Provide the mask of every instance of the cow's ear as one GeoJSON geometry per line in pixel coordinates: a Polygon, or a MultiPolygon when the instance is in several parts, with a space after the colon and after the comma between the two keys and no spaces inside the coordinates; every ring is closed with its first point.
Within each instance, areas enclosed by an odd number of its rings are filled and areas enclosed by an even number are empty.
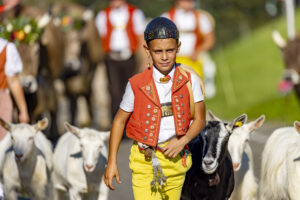
{"type": "Polygon", "coordinates": [[[45,129],[48,127],[48,119],[46,118],[42,118],[44,119],[40,120],[35,124],[33,126],[37,132],[45,129]]]}
{"type": "Polygon", "coordinates": [[[232,123],[231,122],[230,126],[232,130],[238,127],[240,127],[244,124],[245,124],[247,120],[247,116],[246,114],[242,114],[242,115],[234,119],[232,123]]]}
{"type": "Polygon", "coordinates": [[[209,110],[208,111],[208,115],[209,121],[223,121],[217,117],[209,110]]]}
{"type": "Polygon", "coordinates": [[[295,127],[298,133],[300,133],[300,122],[296,121],[294,123],[294,127],[295,127]]]}
{"type": "Polygon", "coordinates": [[[73,134],[79,138],[81,137],[81,133],[80,129],[76,127],[71,125],[67,122],[65,122],[64,125],[67,131],[68,131],[73,134]]]}
{"type": "Polygon", "coordinates": [[[263,124],[265,120],[265,115],[262,115],[254,121],[249,123],[249,127],[250,131],[253,131],[261,127],[263,124]]]}
{"type": "Polygon", "coordinates": [[[12,127],[10,123],[7,122],[1,118],[0,119],[0,125],[8,131],[10,132],[12,127]]]}

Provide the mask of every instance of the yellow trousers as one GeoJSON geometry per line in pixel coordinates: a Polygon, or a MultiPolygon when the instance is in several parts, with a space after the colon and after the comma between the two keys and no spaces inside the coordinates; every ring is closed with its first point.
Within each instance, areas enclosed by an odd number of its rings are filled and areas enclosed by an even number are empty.
{"type": "Polygon", "coordinates": [[[186,168],[182,164],[182,159],[180,155],[174,158],[169,158],[165,156],[162,152],[156,150],[155,154],[162,168],[162,170],[167,179],[166,183],[161,187],[157,185],[155,188],[151,188],[150,184],[153,179],[152,161],[147,161],[145,158],[144,153],[139,150],[138,146],[135,142],[131,148],[131,153],[129,159],[129,166],[132,171],[132,184],[133,192],[135,200],[180,200],[181,192],[185,177],[186,172],[188,171],[192,164],[191,154],[189,153],[186,160],[186,168]]]}
{"type": "Polygon", "coordinates": [[[193,68],[199,75],[203,80],[204,75],[203,74],[203,65],[202,60],[193,61],[190,57],[184,56],[177,56],[176,58],[176,62],[179,63],[181,63],[189,66],[193,68]]]}

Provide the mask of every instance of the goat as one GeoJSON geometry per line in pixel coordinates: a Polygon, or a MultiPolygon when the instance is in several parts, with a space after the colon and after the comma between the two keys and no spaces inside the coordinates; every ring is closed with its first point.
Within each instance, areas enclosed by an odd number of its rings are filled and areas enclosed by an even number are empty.
{"type": "Polygon", "coordinates": [[[0,118],[0,124],[7,130],[10,137],[6,137],[5,145],[11,143],[12,146],[6,151],[3,166],[3,179],[5,194],[8,200],[16,200],[19,193],[27,193],[31,198],[38,199],[44,199],[46,196],[46,192],[48,184],[48,174],[52,168],[52,146],[49,140],[45,137],[41,131],[45,129],[48,125],[48,121],[46,118],[33,125],[23,123],[19,124],[11,124],[6,122],[0,118]]]}
{"type": "Polygon", "coordinates": [[[228,144],[228,150],[232,160],[233,164],[235,183],[235,187],[231,196],[229,200],[256,200],[257,198],[258,183],[254,175],[254,171],[253,162],[254,162],[251,148],[248,142],[251,134],[257,129],[263,125],[265,118],[264,114],[254,121],[247,123],[242,126],[235,129],[231,135],[228,144]]]}
{"type": "Polygon", "coordinates": [[[233,169],[231,159],[227,149],[227,145],[229,137],[234,129],[244,123],[246,119],[246,115],[244,114],[234,119],[232,123],[224,123],[210,112],[208,112],[210,119],[207,123],[203,131],[189,145],[192,156],[193,165],[186,175],[186,179],[184,183],[181,199],[184,200],[195,200],[199,199],[206,200],[221,200],[228,199],[230,196],[234,187],[234,182],[233,169]]]}
{"type": "Polygon", "coordinates": [[[300,187],[299,183],[300,175],[300,162],[299,164],[300,156],[300,123],[296,121],[294,123],[294,127],[285,127],[277,129],[273,132],[267,141],[264,148],[262,156],[261,171],[261,177],[259,187],[259,196],[261,200],[269,199],[276,200],[289,199],[294,200],[299,199],[300,195],[300,187]]]}
{"type": "Polygon", "coordinates": [[[54,151],[52,180],[53,186],[54,199],[64,199],[67,191],[71,200],[90,199],[106,200],[108,196],[108,189],[104,183],[103,176],[105,170],[105,166],[107,162],[107,149],[104,142],[109,136],[109,132],[100,132],[92,129],[86,128],[81,129],[71,125],[66,122],[64,127],[69,131],[60,138],[54,151]]]}

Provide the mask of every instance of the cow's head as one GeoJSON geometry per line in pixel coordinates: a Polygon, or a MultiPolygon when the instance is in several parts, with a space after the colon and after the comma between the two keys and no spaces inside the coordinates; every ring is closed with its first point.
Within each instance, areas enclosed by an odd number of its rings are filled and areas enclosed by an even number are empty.
{"type": "Polygon", "coordinates": [[[274,41],[281,50],[283,59],[285,64],[286,68],[283,74],[283,82],[282,80],[279,86],[281,91],[290,90],[293,86],[298,85],[300,84],[300,55],[299,57],[300,49],[300,38],[299,36],[292,40],[285,40],[278,31],[273,31],[272,36],[274,41]]]}
{"type": "Polygon", "coordinates": [[[202,164],[202,168],[206,174],[210,174],[214,173],[218,167],[223,161],[225,157],[227,149],[227,144],[230,136],[235,128],[242,126],[245,122],[248,117],[244,114],[234,119],[232,123],[225,123],[210,112],[208,112],[209,118],[210,118],[205,128],[205,139],[204,152],[202,164]]]}
{"type": "Polygon", "coordinates": [[[264,114],[254,121],[248,123],[234,129],[233,132],[230,137],[228,144],[228,150],[232,159],[233,167],[234,171],[238,171],[240,169],[241,165],[242,158],[245,148],[248,143],[250,136],[256,129],[260,128],[263,125],[265,118],[264,114]]]}
{"type": "Polygon", "coordinates": [[[48,124],[48,120],[45,118],[42,120],[33,125],[25,124],[26,123],[16,124],[11,124],[7,122],[0,118],[0,125],[6,129],[10,135],[11,136],[12,146],[15,154],[15,158],[17,162],[22,162],[28,158],[35,147],[34,142],[34,138],[38,132],[47,128],[48,124]]]}
{"type": "Polygon", "coordinates": [[[99,158],[101,154],[105,149],[105,143],[104,143],[109,137],[109,132],[102,132],[87,128],[85,128],[81,129],[71,125],[70,124],[66,122],[65,124],[65,128],[71,133],[75,135],[79,140],[81,151],[82,152],[83,166],[86,172],[93,172],[98,163],[99,158]]]}

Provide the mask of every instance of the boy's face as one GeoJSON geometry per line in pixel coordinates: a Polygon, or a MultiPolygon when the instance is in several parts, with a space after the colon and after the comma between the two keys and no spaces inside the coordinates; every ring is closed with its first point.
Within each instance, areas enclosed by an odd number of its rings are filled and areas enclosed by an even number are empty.
{"type": "Polygon", "coordinates": [[[171,70],[175,63],[176,57],[176,53],[179,51],[181,43],[172,38],[169,38],[165,39],[155,39],[149,42],[148,46],[144,46],[144,47],[148,54],[150,54],[152,58],[153,63],[155,66],[162,74],[167,75],[171,70]]]}

